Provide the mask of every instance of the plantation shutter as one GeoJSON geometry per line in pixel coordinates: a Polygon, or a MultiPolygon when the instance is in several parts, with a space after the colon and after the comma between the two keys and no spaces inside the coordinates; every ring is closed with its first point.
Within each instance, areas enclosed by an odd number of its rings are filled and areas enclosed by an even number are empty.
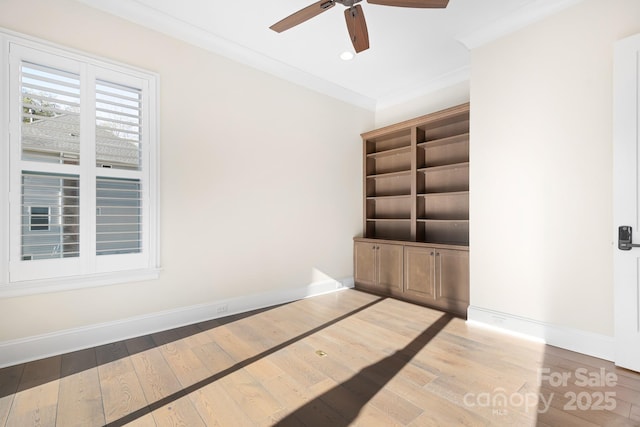
{"type": "Polygon", "coordinates": [[[21,82],[22,110],[21,133],[22,139],[21,144],[22,160],[69,164],[78,164],[80,152],[80,75],[50,67],[28,62],[23,62],[21,68],[22,77],[21,82]]]}
{"type": "Polygon", "coordinates": [[[79,177],[71,175],[61,175],[22,171],[22,199],[21,254],[23,260],[33,260],[75,257],[79,257],[79,177]],[[38,214],[33,211],[46,212],[47,218],[47,226],[43,228],[43,213],[38,214]],[[34,227],[34,214],[36,222],[41,225],[34,227]]]}
{"type": "Polygon", "coordinates": [[[98,79],[96,83],[96,162],[98,167],[137,170],[141,170],[141,133],[141,116],[142,110],[141,93],[139,89],[128,87],[98,79]]]}
{"type": "Polygon", "coordinates": [[[96,219],[97,231],[96,254],[101,255],[137,253],[141,252],[142,244],[142,197],[140,180],[134,179],[117,179],[98,177],[97,182],[97,212],[96,219]]]}
{"type": "Polygon", "coordinates": [[[76,73],[23,60],[20,67],[21,75],[21,159],[30,165],[30,170],[21,170],[21,259],[25,261],[60,258],[80,257],[80,206],[79,193],[80,179],[77,174],[64,175],[48,172],[44,163],[53,163],[67,165],[78,165],[80,160],[80,76],[76,73]],[[47,212],[47,227],[33,227],[34,221],[43,223],[43,215],[34,218],[34,211],[47,212]]]}

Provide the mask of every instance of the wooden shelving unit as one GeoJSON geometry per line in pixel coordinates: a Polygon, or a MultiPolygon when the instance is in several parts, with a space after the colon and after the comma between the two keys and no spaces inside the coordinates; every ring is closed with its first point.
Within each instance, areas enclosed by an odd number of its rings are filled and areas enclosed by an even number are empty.
{"type": "Polygon", "coordinates": [[[363,134],[363,200],[363,236],[355,238],[354,256],[356,285],[372,291],[416,301],[464,315],[468,304],[469,188],[469,103],[368,132],[363,134]],[[375,273],[364,281],[363,274],[370,270],[375,273]],[[394,272],[386,275],[387,270],[394,272]]]}
{"type": "Polygon", "coordinates": [[[362,135],[364,148],[364,237],[468,246],[469,194],[469,103],[460,106],[366,133],[362,135]]]}

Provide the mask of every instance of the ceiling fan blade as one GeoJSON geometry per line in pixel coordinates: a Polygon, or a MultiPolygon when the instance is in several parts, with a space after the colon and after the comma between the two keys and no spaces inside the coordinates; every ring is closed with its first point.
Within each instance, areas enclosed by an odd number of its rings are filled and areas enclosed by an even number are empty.
{"type": "Polygon", "coordinates": [[[269,28],[279,33],[289,29],[318,15],[334,6],[335,6],[335,0],[321,0],[298,11],[276,23],[269,28]]]}
{"type": "Polygon", "coordinates": [[[420,8],[446,8],[448,4],[449,0],[367,0],[368,3],[381,5],[401,7],[420,8]]]}
{"type": "Polygon", "coordinates": [[[368,33],[365,19],[361,5],[355,5],[350,8],[345,10],[345,17],[349,35],[356,53],[363,51],[369,48],[369,44],[368,33]]]}

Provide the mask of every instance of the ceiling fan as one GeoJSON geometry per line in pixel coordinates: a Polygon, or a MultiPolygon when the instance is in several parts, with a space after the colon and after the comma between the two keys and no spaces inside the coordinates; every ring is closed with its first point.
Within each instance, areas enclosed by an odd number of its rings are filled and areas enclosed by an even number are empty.
{"type": "MultiPolygon", "coordinates": [[[[369,41],[367,28],[362,8],[359,4],[362,0],[320,0],[292,14],[271,26],[270,29],[280,33],[308,20],[333,7],[338,2],[346,7],[345,16],[348,31],[354,48],[357,54],[369,48],[369,41]]],[[[443,8],[447,7],[449,0],[367,0],[368,3],[381,5],[414,8],[443,8]]]]}

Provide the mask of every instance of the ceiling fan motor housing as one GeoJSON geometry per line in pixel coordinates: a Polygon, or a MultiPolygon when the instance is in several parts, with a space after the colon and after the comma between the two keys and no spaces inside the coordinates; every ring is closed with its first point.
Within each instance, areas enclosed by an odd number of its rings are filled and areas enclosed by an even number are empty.
{"type": "Polygon", "coordinates": [[[347,7],[351,7],[356,4],[362,1],[363,0],[334,0],[334,1],[343,5],[347,7]]]}

